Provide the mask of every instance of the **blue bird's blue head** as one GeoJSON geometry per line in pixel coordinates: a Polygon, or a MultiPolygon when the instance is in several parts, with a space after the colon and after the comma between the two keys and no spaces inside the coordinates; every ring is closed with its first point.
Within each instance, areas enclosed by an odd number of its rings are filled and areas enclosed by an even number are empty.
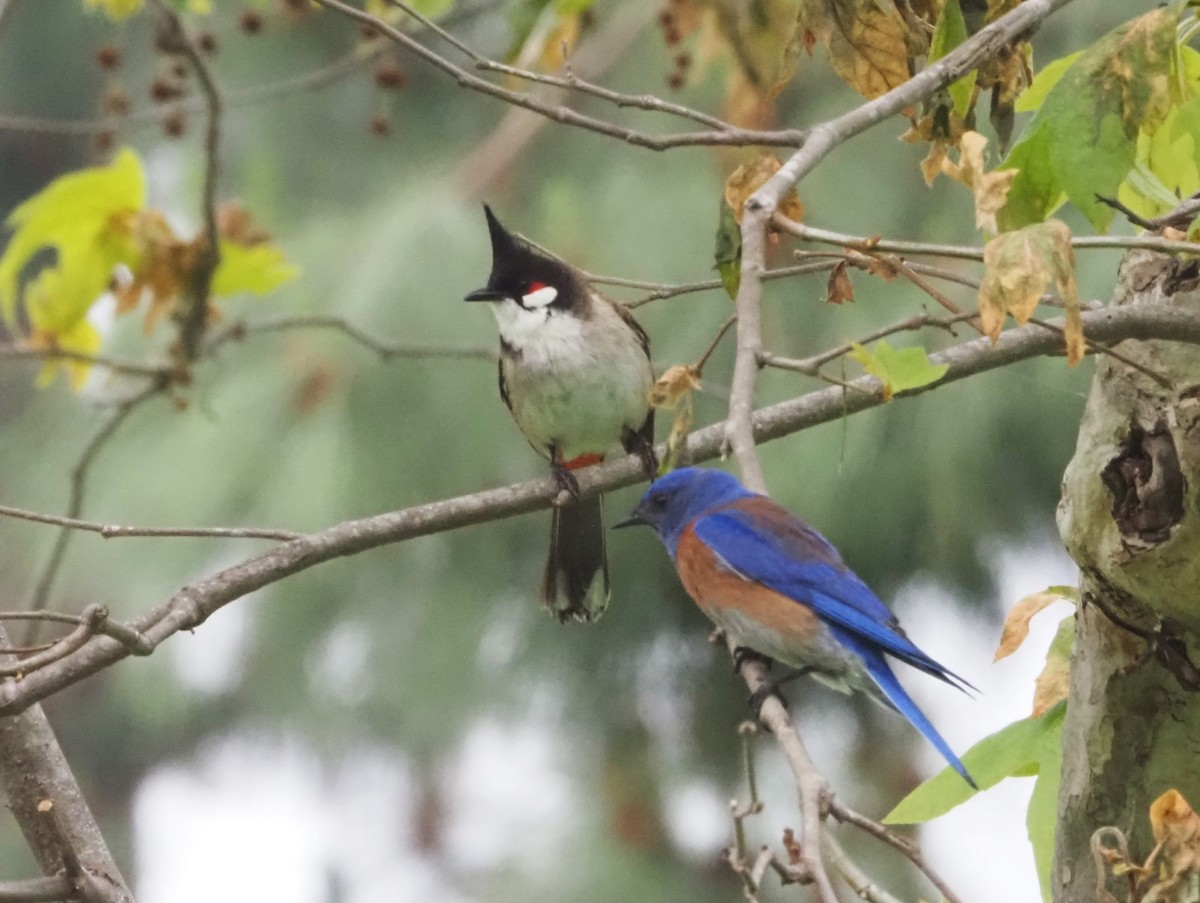
{"type": "Polygon", "coordinates": [[[617,528],[643,524],[653,528],[672,556],[674,556],[680,535],[687,526],[704,513],[739,499],[755,496],[734,477],[722,471],[689,467],[670,472],[652,483],[628,519],[613,526],[617,528]]]}

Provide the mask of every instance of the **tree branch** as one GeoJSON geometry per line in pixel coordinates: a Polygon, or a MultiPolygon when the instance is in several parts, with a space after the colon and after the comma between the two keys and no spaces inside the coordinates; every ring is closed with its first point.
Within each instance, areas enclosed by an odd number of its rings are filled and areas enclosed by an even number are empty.
{"type": "MultiPolygon", "coordinates": [[[[121,402],[112,410],[80,454],[71,470],[70,481],[70,494],[65,518],[69,520],[77,519],[82,510],[87,478],[92,464],[100,451],[127,417],[144,402],[159,393],[165,387],[165,380],[161,377],[142,390],[121,402]]],[[[38,611],[44,608],[63,560],[72,535],[72,530],[64,526],[59,532],[50,556],[37,584],[28,608],[32,611],[38,611]]],[[[25,634],[26,643],[32,643],[36,630],[25,634]]]]}
{"type": "MultiPolygon", "coordinates": [[[[0,780],[7,803],[27,840],[40,868],[46,876],[68,881],[74,894],[91,903],[132,903],[133,899],[78,786],[53,732],[40,706],[35,705],[12,717],[0,718],[0,780]]],[[[0,626],[0,645],[8,645],[7,633],[0,626]]]]}
{"type": "MultiPolygon", "coordinates": [[[[548,477],[341,523],[272,548],[181,589],[170,600],[144,613],[128,625],[155,647],[176,632],[196,627],[218,609],[246,594],[321,563],[388,544],[550,507],[558,495],[558,485],[548,477]]],[[[753,436],[761,443],[882,405],[881,383],[873,377],[862,376],[851,383],[863,392],[828,388],[761,409],[753,415],[753,436]]],[[[1004,331],[994,346],[985,338],[975,339],[930,356],[933,364],[947,364],[948,372],[938,383],[898,395],[897,399],[930,391],[940,386],[1033,357],[1060,352],[1060,337],[1034,325],[1004,331]]],[[[26,674],[21,682],[0,682],[0,715],[14,713],[126,657],[130,651],[118,641],[96,636],[80,649],[48,667],[26,674]]],[[[1084,331],[1092,338],[1110,343],[1130,339],[1158,339],[1200,344],[1200,317],[1175,309],[1107,308],[1083,313],[1084,331]]],[[[582,498],[644,480],[641,460],[634,454],[576,472],[582,498]]],[[[724,423],[718,423],[689,435],[686,450],[692,460],[703,461],[717,456],[724,442],[724,423]]]]}
{"type": "MultiPolygon", "coordinates": [[[[319,4],[356,21],[370,25],[396,43],[455,79],[460,86],[530,110],[562,124],[582,128],[638,146],[660,151],[683,146],[797,146],[805,141],[805,132],[800,130],[757,131],[730,126],[722,129],[654,135],[581,114],[565,106],[548,104],[526,93],[510,90],[472,73],[426,47],[411,36],[378,18],[339,0],[314,0],[319,4]]],[[[545,77],[523,72],[522,77],[532,81],[545,81],[545,77]]],[[[581,89],[580,85],[564,78],[563,87],[581,89]]],[[[501,67],[498,63],[488,67],[501,67]]]]}
{"type": "Polygon", "coordinates": [[[0,505],[0,516],[46,524],[56,525],[64,528],[97,533],[105,538],[140,537],[183,537],[268,539],[286,541],[297,538],[303,534],[285,530],[232,527],[202,528],[194,527],[147,527],[114,525],[40,513],[10,506],[0,505]]]}
{"type": "Polygon", "coordinates": [[[733,376],[726,436],[745,482],[751,489],[765,490],[765,482],[755,449],[751,416],[761,344],[759,306],[767,231],[783,195],[842,143],[947,86],[998,53],[1000,49],[1037,26],[1045,17],[1071,0],[1026,0],[898,87],[838,117],[808,129],[801,147],[745,203],[741,225],[742,243],[741,279],[737,302],[738,324],[738,349],[733,376]]]}
{"type": "Polygon", "coordinates": [[[179,347],[181,360],[188,363],[196,358],[209,319],[209,299],[213,276],[220,262],[220,237],[216,206],[216,195],[219,172],[219,151],[222,117],[222,98],[203,54],[190,38],[178,13],[164,0],[151,0],[161,16],[162,44],[185,57],[197,75],[205,100],[207,119],[204,142],[204,177],[201,206],[205,238],[189,274],[180,324],[179,347]]]}

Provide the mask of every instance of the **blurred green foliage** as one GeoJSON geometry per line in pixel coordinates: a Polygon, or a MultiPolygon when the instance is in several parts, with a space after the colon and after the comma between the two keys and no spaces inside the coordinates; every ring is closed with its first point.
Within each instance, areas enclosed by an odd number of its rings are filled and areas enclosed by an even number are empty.
{"type": "MultiPolygon", "coordinates": [[[[141,778],[163,763],[185,763],[227,734],[299,735],[333,761],[353,749],[379,747],[433,776],[482,716],[520,722],[533,712],[550,728],[591,815],[583,837],[563,837],[555,885],[559,900],[728,899],[739,891],[732,875],[672,848],[655,807],[668,785],[689,776],[713,783],[726,798],[740,790],[736,725],[747,712],[726,656],[704,646],[708,624],[685,597],[658,546],[632,530],[612,536],[613,606],[593,627],[561,627],[539,612],[536,591],[549,521],[545,512],[426,538],[324,565],[247,598],[146,660],[130,660],[52,699],[48,711],[122,862],[133,862],[128,806],[141,778]],[[202,659],[220,620],[246,620],[222,679],[203,687],[183,679],[181,646],[202,659]],[[674,651],[651,688],[680,728],[669,732],[647,703],[646,668],[664,642],[674,651]],[[330,649],[350,630],[354,668],[332,668],[330,649]]],[[[537,476],[546,468],[525,444],[497,396],[494,368],[483,360],[395,359],[386,363],[331,331],[248,336],[198,368],[194,386],[138,409],[104,449],[91,473],[83,516],[112,523],[275,526],[300,530],[537,476]]],[[[326,86],[228,106],[219,194],[242,199],[305,274],[269,298],[231,302],[226,317],[332,312],[383,338],[436,344],[494,343],[494,323],[459,299],[485,279],[490,259],[479,197],[462,197],[463,164],[510,111],[404,56],[405,87],[396,93],[376,89],[369,64],[326,86]],[[390,136],[372,135],[371,117],[388,116],[390,136]]],[[[994,598],[984,541],[1051,535],[1060,474],[1072,450],[1090,369],[1050,360],[1022,364],[769,444],[762,453],[773,495],[822,529],[884,597],[914,574],[936,575],[987,623],[1014,600],[994,598]]],[[[729,158],[702,148],[655,154],[586,132],[548,125],[485,194],[506,223],[591,272],[673,283],[711,277],[716,208],[729,158]]],[[[118,26],[66,2],[13,4],[0,35],[0,113],[91,119],[104,91],[119,87],[143,110],[155,68],[150,18],[143,13],[118,26]],[[108,44],[121,49],[121,68],[97,75],[94,54],[108,44]]],[[[845,232],[936,241],[976,241],[968,195],[943,179],[927,190],[916,168],[924,150],[898,141],[899,122],[847,143],[800,189],[810,222],[845,232]]],[[[65,505],[70,467],[103,417],[91,401],[123,392],[120,379],[83,396],[33,389],[38,363],[0,362],[0,501],[51,513],[65,505]]],[[[166,600],[179,586],[262,548],[257,541],[103,539],[75,536],[51,606],[69,612],[98,601],[127,617],[166,600]]],[[[253,37],[238,26],[241,4],[222,2],[205,25],[220,44],[213,69],[228,92],[316,70],[353,51],[359,32],[330,13],[266,11],[266,26],[253,37]]],[[[927,301],[909,286],[854,275],[856,303],[825,306],[823,276],[768,284],[764,332],[771,350],[802,357],[917,311],[927,301]]],[[[189,229],[198,227],[200,115],[188,114],[184,137],[170,141],[154,120],[118,132],[148,163],[151,201],[189,229]]],[[[98,159],[91,137],[0,129],[0,213],[57,175],[98,159]]],[[[652,338],[657,368],[695,360],[731,309],[719,290],[652,303],[637,312],[652,338]]],[[[20,608],[30,596],[55,538],[51,528],[0,519],[0,607],[20,608]]],[[[810,124],[860,101],[812,60],[780,98],[781,123],[810,124]]],[[[1050,21],[1034,42],[1041,60],[1094,39],[1129,10],[1084,0],[1050,21]]],[[[649,30],[603,80],[619,90],[664,92],[674,50],[649,30]]],[[[810,706],[832,706],[870,722],[858,737],[886,730],[896,752],[917,742],[882,715],[809,686],[791,692],[801,721],[810,706]]],[[[485,4],[453,29],[484,52],[502,55],[512,41],[503,4],[485,4]]],[[[733,355],[728,338],[704,371],[709,392],[696,402],[697,426],[721,419],[733,355]]],[[[491,900],[526,899],[534,881],[515,866],[468,880],[491,900]]],[[[1107,299],[1116,257],[1091,253],[1080,269],[1083,298],[1107,299]]],[[[790,398],[816,386],[797,374],[763,371],[759,403],[790,398]]],[[[9,824],[0,826],[0,876],[24,875],[29,866],[9,824]]],[[[699,108],[719,109],[723,74],[716,68],[679,98],[699,108]]],[[[138,330],[118,326],[111,343],[122,354],[147,352],[138,330]]],[[[609,497],[609,514],[630,509],[638,489],[609,497]]],[[[874,782],[906,782],[898,753],[895,774],[874,774],[874,782]]],[[[590,98],[580,107],[599,116],[613,111],[590,98]]],[[[149,345],[163,350],[170,332],[160,326],[149,345]]],[[[931,352],[950,339],[921,335],[931,352]]],[[[619,4],[597,5],[600,22],[619,4]]]]}

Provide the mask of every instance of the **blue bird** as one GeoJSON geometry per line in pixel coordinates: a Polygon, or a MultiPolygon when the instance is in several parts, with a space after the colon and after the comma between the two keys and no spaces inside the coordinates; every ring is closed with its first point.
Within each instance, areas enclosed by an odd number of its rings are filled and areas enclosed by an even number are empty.
{"type": "Polygon", "coordinates": [[[655,481],[627,520],[616,526],[650,525],[671,556],[684,587],[707,615],[738,644],[804,671],[841,692],[859,691],[905,716],[973,788],[977,786],[963,765],[897,680],[885,656],[890,656],[966,692],[974,687],[927,655],[908,639],[894,614],[843,561],[835,547],[814,529],[766,497],[747,490],[735,477],[717,470],[681,468],[655,481]]]}

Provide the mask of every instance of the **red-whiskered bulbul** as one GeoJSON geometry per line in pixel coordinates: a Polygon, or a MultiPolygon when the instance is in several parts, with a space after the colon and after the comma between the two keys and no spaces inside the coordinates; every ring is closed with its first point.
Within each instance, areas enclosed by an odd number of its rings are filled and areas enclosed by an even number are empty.
{"type": "MultiPolygon", "coordinates": [[[[485,204],[493,255],[492,268],[486,287],[468,294],[465,300],[489,302],[500,332],[499,391],[522,433],[538,453],[548,458],[558,484],[574,496],[579,485],[570,471],[599,462],[618,440],[627,452],[640,454],[650,474],[656,466],[653,447],[653,413],[648,398],[653,382],[648,336],[625,307],[599,294],[576,269],[507,232],[485,204]]],[[[609,587],[601,498],[596,496],[553,509],[549,555],[542,583],[542,602],[562,623],[568,620],[591,621],[600,615],[608,605],[609,587]]]]}

